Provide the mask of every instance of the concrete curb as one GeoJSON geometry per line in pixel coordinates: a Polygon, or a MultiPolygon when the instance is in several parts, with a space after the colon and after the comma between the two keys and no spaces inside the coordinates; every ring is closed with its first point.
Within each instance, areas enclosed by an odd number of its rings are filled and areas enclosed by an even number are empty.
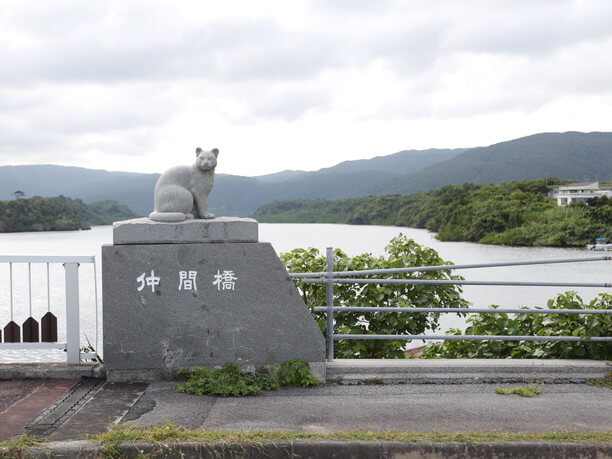
{"type": "MultiPolygon", "coordinates": [[[[412,443],[381,441],[358,441],[350,442],[330,440],[295,440],[258,443],[224,443],[208,444],[193,442],[184,442],[162,445],[155,445],[148,443],[122,443],[115,449],[114,454],[123,457],[135,457],[139,455],[146,455],[153,458],[175,456],[186,458],[217,458],[221,457],[244,458],[264,457],[269,459],[293,457],[308,458],[335,457],[367,459],[372,458],[465,458],[502,457],[508,459],[542,457],[569,458],[612,458],[612,444],[589,444],[542,442],[492,442],[486,443],[434,442],[412,443]]],[[[21,457],[37,458],[60,457],[99,457],[106,452],[99,444],[89,441],[52,442],[44,446],[23,451],[21,457]]],[[[0,449],[0,455],[8,454],[6,450],[0,449]]]]}
{"type": "Polygon", "coordinates": [[[90,378],[104,378],[105,374],[103,366],[96,363],[71,364],[65,363],[14,363],[8,364],[4,363],[0,365],[0,380],[13,379],[69,379],[85,377],[90,378]]]}
{"type": "Polygon", "coordinates": [[[340,359],[326,364],[327,381],[347,385],[370,384],[463,384],[502,383],[547,383],[554,384],[583,383],[589,380],[603,377],[612,370],[612,365],[607,361],[560,359],[442,359],[417,359],[340,359]]]}

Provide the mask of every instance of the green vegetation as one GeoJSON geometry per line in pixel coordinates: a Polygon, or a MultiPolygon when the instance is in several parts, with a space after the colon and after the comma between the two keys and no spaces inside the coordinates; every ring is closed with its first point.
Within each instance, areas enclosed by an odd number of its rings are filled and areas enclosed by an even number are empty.
{"type": "Polygon", "coordinates": [[[269,373],[263,373],[257,372],[252,374],[242,373],[236,365],[227,362],[222,368],[210,368],[196,367],[188,370],[184,370],[180,373],[187,377],[187,382],[175,385],[175,390],[180,393],[229,397],[254,396],[266,390],[274,390],[282,386],[289,386],[306,387],[318,385],[317,379],[311,374],[309,364],[302,359],[292,359],[282,363],[278,369],[271,369],[269,373]]]}
{"type": "Polygon", "coordinates": [[[259,208],[253,216],[262,222],[282,222],[370,224],[406,226],[424,228],[438,233],[438,239],[446,241],[464,241],[521,246],[571,246],[582,247],[600,236],[612,240],[612,200],[603,198],[591,200],[587,203],[577,203],[564,207],[558,207],[555,200],[547,197],[548,185],[563,181],[548,179],[509,182],[497,185],[479,185],[467,183],[462,185],[449,185],[436,190],[419,192],[409,195],[392,195],[334,200],[303,200],[277,201],[259,208]]]}
{"type": "Polygon", "coordinates": [[[306,361],[299,359],[292,359],[282,363],[280,366],[276,375],[280,384],[284,386],[306,387],[319,385],[317,379],[311,374],[309,365],[306,361]]]}
{"type": "MultiPolygon", "coordinates": [[[[462,290],[459,286],[446,285],[368,284],[335,284],[334,289],[334,306],[391,307],[405,308],[401,313],[336,312],[334,330],[335,334],[378,334],[389,335],[422,334],[427,330],[435,331],[438,327],[439,314],[410,312],[410,307],[467,307],[467,302],[460,297],[462,290]]],[[[566,336],[588,338],[598,336],[608,336],[612,327],[612,316],[599,314],[525,314],[484,313],[472,314],[466,321],[468,325],[465,335],[566,336]]],[[[421,358],[551,358],[612,359],[612,348],[609,343],[581,341],[477,341],[447,340],[442,344],[426,347],[421,358]]],[[[423,247],[401,234],[391,240],[386,249],[386,256],[375,257],[370,254],[349,257],[339,249],[334,250],[333,271],[395,268],[453,264],[441,259],[435,250],[423,247]]],[[[339,358],[404,358],[405,340],[336,340],[335,355],[339,358]]],[[[326,260],[317,249],[310,248],[281,253],[281,259],[290,273],[325,272],[326,260]]],[[[575,292],[568,291],[546,302],[549,309],[612,309],[612,295],[601,293],[587,305],[575,292]]],[[[296,285],[322,332],[326,335],[326,313],[316,311],[312,308],[326,305],[326,284],[304,283],[296,279],[296,285]]],[[[452,274],[449,270],[360,277],[390,279],[405,278],[442,280],[463,278],[452,274]]],[[[459,329],[450,329],[446,334],[463,335],[459,329]]]]}
{"type": "MultiPolygon", "coordinates": [[[[100,457],[125,457],[125,451],[122,447],[122,443],[149,443],[157,446],[160,453],[171,455],[173,446],[180,442],[196,442],[213,447],[221,445],[226,448],[232,445],[238,446],[247,443],[263,444],[278,441],[307,440],[333,440],[349,442],[360,441],[429,442],[460,442],[474,444],[492,442],[511,442],[534,441],[584,443],[598,444],[612,441],[612,432],[586,432],[572,431],[540,432],[465,432],[410,432],[388,431],[384,432],[372,431],[346,431],[327,434],[268,431],[212,431],[201,429],[191,430],[176,426],[168,420],[163,426],[126,424],[112,425],[109,431],[95,435],[91,438],[100,444],[100,457]]],[[[0,442],[0,457],[21,457],[24,451],[31,447],[45,448],[45,444],[24,434],[8,442],[0,442]]]]}
{"type": "MultiPolygon", "coordinates": [[[[407,312],[395,313],[378,313],[344,312],[335,314],[334,334],[420,334],[427,330],[434,330],[438,327],[439,313],[410,313],[410,307],[467,307],[467,302],[460,297],[461,287],[453,285],[358,284],[335,284],[334,289],[334,305],[341,306],[394,307],[401,308],[407,312]]],[[[341,249],[334,250],[333,271],[394,268],[414,266],[445,265],[450,263],[441,258],[435,250],[423,247],[404,236],[400,235],[391,240],[385,250],[386,256],[374,256],[368,253],[349,258],[341,249]]],[[[336,358],[403,358],[404,340],[336,340],[335,345],[336,358]]],[[[326,261],[316,248],[294,250],[280,255],[289,272],[325,272],[326,261]]],[[[296,282],[297,287],[323,333],[326,333],[326,314],[311,309],[326,304],[326,285],[296,282]]],[[[451,274],[450,270],[394,274],[381,276],[386,279],[403,278],[448,280],[463,278],[451,274]]],[[[362,276],[366,278],[377,278],[377,276],[362,276]]]]}
{"type": "Polygon", "coordinates": [[[587,384],[600,387],[604,387],[608,389],[612,389],[612,372],[608,372],[604,377],[604,378],[587,381],[587,384]]]}
{"type": "Polygon", "coordinates": [[[237,444],[249,442],[258,443],[285,440],[298,440],[381,441],[420,442],[464,442],[477,443],[499,441],[540,441],[590,443],[599,443],[612,441],[612,432],[598,432],[594,433],[571,431],[547,432],[524,432],[520,433],[508,432],[454,432],[450,433],[440,432],[407,432],[389,431],[385,432],[371,431],[347,431],[328,434],[267,431],[241,431],[237,432],[225,431],[189,430],[174,426],[169,420],[164,426],[142,426],[123,424],[112,426],[110,431],[96,435],[94,439],[104,445],[114,444],[119,445],[123,442],[144,442],[162,444],[167,444],[180,441],[194,441],[204,443],[230,443],[237,444]]]}
{"type": "Polygon", "coordinates": [[[539,386],[531,384],[525,387],[503,388],[499,387],[495,387],[494,390],[497,394],[506,395],[516,394],[521,396],[530,398],[539,394],[543,391],[539,386]]]}
{"type": "Polygon", "coordinates": [[[240,372],[237,366],[227,362],[222,368],[212,368],[196,367],[192,369],[183,371],[180,373],[188,378],[187,382],[175,385],[176,392],[200,395],[206,395],[226,397],[253,396],[260,393],[265,390],[271,390],[278,389],[280,385],[277,379],[274,375],[261,373],[247,374],[240,372]]]}
{"type": "MultiPolygon", "coordinates": [[[[197,442],[211,447],[222,446],[226,452],[231,445],[239,446],[248,443],[262,445],[269,442],[303,440],[309,441],[332,440],[348,442],[361,441],[425,442],[458,442],[474,444],[493,442],[519,442],[532,441],[585,443],[594,444],[612,442],[612,431],[594,433],[574,431],[538,432],[498,432],[494,431],[484,432],[410,432],[388,431],[384,432],[372,431],[346,431],[327,434],[268,431],[225,431],[191,430],[176,426],[168,420],[163,426],[125,424],[113,425],[108,432],[100,433],[91,438],[100,444],[99,457],[126,457],[126,452],[122,447],[122,443],[148,443],[157,446],[160,453],[171,455],[176,444],[180,442],[197,442]]],[[[7,442],[0,442],[0,457],[23,457],[23,452],[32,447],[45,448],[45,443],[24,435],[7,442]]]]}
{"type": "Polygon", "coordinates": [[[50,231],[88,229],[92,225],[103,225],[110,224],[114,221],[137,217],[134,213],[125,206],[113,201],[100,201],[88,205],[79,199],[71,199],[63,196],[48,198],[36,197],[25,199],[22,195],[16,196],[16,200],[0,201],[0,232],[50,231]]]}
{"type": "MultiPolygon", "coordinates": [[[[449,340],[442,344],[429,346],[423,352],[422,358],[565,358],[588,359],[612,359],[612,346],[605,342],[518,341],[473,341],[449,340]]],[[[584,338],[596,336],[608,336],[612,327],[612,317],[608,315],[542,314],[517,314],[513,317],[503,313],[472,314],[466,321],[469,325],[465,331],[465,335],[489,335],[578,336],[584,338]]],[[[548,308],[561,309],[610,309],[612,305],[612,294],[600,294],[587,305],[575,292],[565,292],[548,301],[548,308]]],[[[446,334],[461,335],[461,330],[451,328],[446,334]]]]}
{"type": "Polygon", "coordinates": [[[0,452],[0,457],[21,457],[21,453],[25,450],[34,447],[38,446],[41,441],[27,434],[22,434],[12,438],[12,439],[6,442],[0,442],[0,448],[4,448],[6,450],[0,452]]]}

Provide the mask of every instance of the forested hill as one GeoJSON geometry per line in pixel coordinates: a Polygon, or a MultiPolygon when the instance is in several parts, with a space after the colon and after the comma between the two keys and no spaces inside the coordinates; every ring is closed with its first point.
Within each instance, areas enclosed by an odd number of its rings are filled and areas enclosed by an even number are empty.
{"type": "Polygon", "coordinates": [[[115,221],[129,219],[136,216],[129,208],[114,201],[104,201],[92,203],[88,205],[78,199],[74,200],[62,196],[49,198],[35,197],[28,199],[22,198],[4,201],[0,201],[0,232],[52,231],[89,229],[92,225],[108,225],[115,221]]]}
{"type": "MultiPolygon", "coordinates": [[[[583,246],[594,241],[598,236],[612,240],[612,200],[603,199],[591,200],[589,204],[579,203],[564,207],[557,207],[556,201],[547,197],[548,188],[545,179],[509,182],[497,185],[467,184],[446,186],[435,190],[418,192],[410,195],[390,195],[332,200],[303,200],[279,201],[263,206],[255,212],[254,217],[261,222],[378,224],[416,227],[438,232],[438,238],[447,241],[466,241],[496,244],[534,246],[583,246]]],[[[554,182],[549,179],[548,185],[554,182]]]]}
{"type": "MultiPolygon", "coordinates": [[[[460,149],[435,150],[437,149],[419,151],[411,150],[365,160],[348,161],[317,171],[288,171],[256,177],[217,174],[209,203],[212,211],[218,215],[248,216],[260,206],[276,199],[325,197],[329,198],[345,196],[357,186],[384,180],[402,173],[418,171],[435,163],[448,159],[464,151],[460,149]]],[[[0,199],[8,199],[14,190],[24,190],[28,195],[51,196],[61,195],[82,199],[86,202],[105,200],[115,200],[126,205],[140,215],[149,215],[153,206],[153,189],[160,174],[146,174],[87,169],[83,168],[51,165],[0,166],[0,199]]],[[[184,160],[176,159],[187,164],[192,160],[192,155],[185,155],[184,160]]],[[[219,161],[231,162],[232,158],[221,154],[219,161]]]]}
{"type": "MultiPolygon", "coordinates": [[[[292,199],[331,199],[378,194],[406,194],[421,190],[435,189],[444,185],[466,183],[498,183],[514,180],[534,179],[549,176],[575,180],[607,180],[612,174],[612,133],[589,133],[568,132],[560,133],[538,134],[485,147],[460,149],[405,150],[389,155],[339,163],[335,166],[314,171],[286,171],[255,177],[217,174],[209,203],[212,212],[218,215],[237,216],[248,216],[261,206],[275,200],[292,199]]],[[[90,202],[105,200],[114,200],[126,205],[139,215],[149,215],[153,206],[153,189],[160,174],[147,174],[109,171],[50,165],[0,166],[0,199],[8,199],[13,191],[22,190],[29,195],[50,196],[62,195],[90,202]]],[[[175,155],[177,164],[189,164],[194,158],[188,151],[182,156],[175,155]]],[[[229,164],[237,159],[221,151],[218,164],[229,164]]]]}
{"type": "Polygon", "coordinates": [[[451,184],[472,183],[501,183],[509,181],[553,177],[583,181],[608,180],[612,175],[612,133],[602,132],[583,133],[579,132],[566,132],[564,133],[541,133],[484,147],[470,149],[450,159],[430,166],[416,173],[404,174],[373,184],[367,184],[357,190],[354,196],[362,196],[372,194],[407,194],[422,190],[433,189],[451,184]]]}

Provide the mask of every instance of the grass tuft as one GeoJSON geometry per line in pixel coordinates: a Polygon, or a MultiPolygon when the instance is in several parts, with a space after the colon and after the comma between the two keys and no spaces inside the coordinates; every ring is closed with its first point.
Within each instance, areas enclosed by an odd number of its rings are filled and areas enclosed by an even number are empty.
{"type": "Polygon", "coordinates": [[[608,372],[604,377],[605,378],[595,379],[587,381],[587,384],[595,386],[602,387],[609,389],[612,389],[612,372],[608,372]]]}
{"type": "Polygon", "coordinates": [[[562,431],[542,433],[538,432],[524,432],[520,433],[489,431],[491,432],[454,432],[448,433],[437,430],[431,433],[413,432],[346,431],[327,434],[268,431],[243,431],[239,432],[227,431],[190,430],[179,427],[168,421],[163,426],[155,426],[122,424],[115,426],[108,432],[96,435],[92,438],[104,445],[118,445],[124,442],[147,442],[164,446],[181,441],[194,441],[202,443],[230,443],[234,444],[267,442],[285,440],[329,440],[352,441],[360,440],[414,442],[468,442],[515,441],[548,441],[586,443],[612,442],[612,431],[595,433],[572,431],[562,431]]]}
{"type": "Polygon", "coordinates": [[[516,394],[525,397],[533,397],[541,393],[542,389],[536,385],[528,385],[530,386],[523,387],[505,388],[495,387],[494,389],[497,394],[506,395],[516,394]]]}
{"type": "Polygon", "coordinates": [[[0,448],[4,448],[4,451],[0,451],[0,457],[20,457],[21,452],[32,447],[40,445],[40,440],[27,434],[21,434],[21,435],[14,437],[10,440],[6,442],[0,442],[0,448]]]}

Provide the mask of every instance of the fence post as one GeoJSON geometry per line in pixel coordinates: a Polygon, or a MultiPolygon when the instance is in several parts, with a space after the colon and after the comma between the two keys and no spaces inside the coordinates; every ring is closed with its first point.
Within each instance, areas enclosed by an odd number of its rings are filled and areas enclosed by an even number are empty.
{"type": "Polygon", "coordinates": [[[65,269],[65,286],[66,308],[66,322],[67,362],[74,364],[80,363],[80,337],[79,298],[79,284],[78,273],[79,263],[73,262],[68,262],[63,265],[65,269]]]}
{"type": "Polygon", "coordinates": [[[327,282],[326,286],[327,306],[328,306],[327,313],[327,361],[334,361],[334,350],[333,327],[334,320],[333,313],[333,284],[332,280],[333,276],[333,248],[329,246],[326,250],[326,254],[327,282]]]}

